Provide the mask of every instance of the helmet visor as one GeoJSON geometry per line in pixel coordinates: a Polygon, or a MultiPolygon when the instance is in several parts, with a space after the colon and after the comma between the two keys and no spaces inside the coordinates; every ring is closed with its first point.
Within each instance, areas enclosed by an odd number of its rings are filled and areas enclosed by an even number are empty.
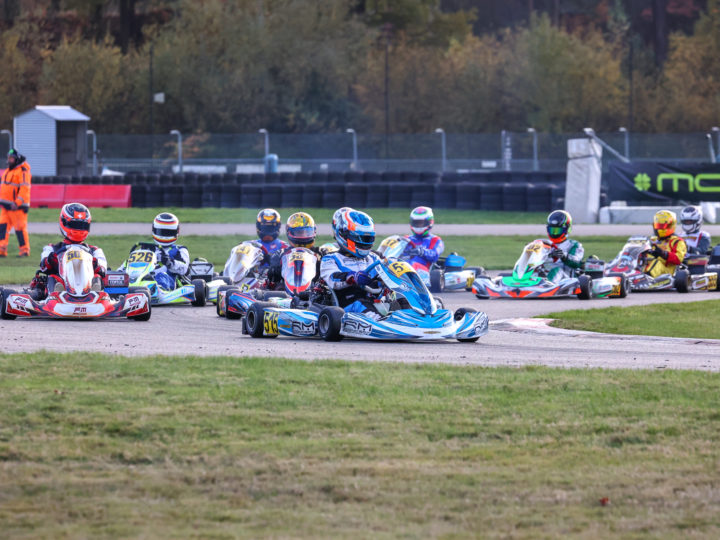
{"type": "Polygon", "coordinates": [[[357,234],[350,237],[355,243],[358,248],[367,250],[371,249],[374,243],[375,239],[375,234],[357,234]]]}
{"type": "Polygon", "coordinates": [[[173,228],[159,228],[153,227],[153,235],[160,237],[174,237],[178,235],[178,230],[173,228]]]}
{"type": "Polygon", "coordinates": [[[667,223],[655,223],[654,226],[655,230],[666,230],[671,228],[671,223],[669,222],[665,222],[667,223]]]}
{"type": "Polygon", "coordinates": [[[268,235],[277,234],[280,228],[280,223],[273,223],[271,224],[258,224],[257,227],[258,232],[263,235],[268,235]]]}
{"type": "Polygon", "coordinates": [[[88,221],[75,219],[70,219],[70,220],[63,218],[63,226],[69,229],[81,231],[90,231],[90,224],[88,221]]]}
{"type": "Polygon", "coordinates": [[[315,227],[297,227],[292,229],[288,232],[288,236],[297,239],[311,239],[315,237],[315,227]]]}
{"type": "Polygon", "coordinates": [[[548,226],[547,229],[548,235],[551,237],[559,237],[566,233],[567,230],[566,227],[560,226],[548,226]]]}
{"type": "Polygon", "coordinates": [[[696,224],[698,220],[696,219],[684,219],[680,222],[684,225],[694,225],[696,224]]]}
{"type": "Polygon", "coordinates": [[[430,226],[430,220],[426,218],[421,218],[423,219],[411,219],[410,222],[410,226],[419,228],[424,227],[430,226]]]}

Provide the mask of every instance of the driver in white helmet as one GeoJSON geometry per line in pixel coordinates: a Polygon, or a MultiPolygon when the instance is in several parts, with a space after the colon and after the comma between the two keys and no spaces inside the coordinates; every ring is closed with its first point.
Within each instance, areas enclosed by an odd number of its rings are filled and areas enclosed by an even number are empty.
{"type": "Polygon", "coordinates": [[[687,252],[693,254],[706,254],[710,251],[712,243],[711,235],[707,231],[701,230],[703,219],[702,209],[697,206],[687,206],[680,212],[680,219],[683,232],[680,237],[684,239],[687,246],[687,252]]]}
{"type": "Polygon", "coordinates": [[[410,227],[413,234],[405,236],[409,241],[403,253],[403,259],[408,260],[411,264],[416,262],[427,268],[437,261],[444,250],[444,243],[440,237],[430,232],[434,224],[434,215],[432,209],[424,206],[414,208],[410,215],[410,227]]]}
{"type": "Polygon", "coordinates": [[[153,222],[152,229],[153,243],[141,242],[133,246],[130,251],[131,253],[138,249],[147,249],[155,252],[156,258],[160,265],[155,272],[155,280],[163,289],[172,290],[176,287],[177,278],[188,274],[189,270],[190,260],[188,249],[184,246],[177,244],[180,225],[178,218],[173,214],[168,212],[164,212],[157,215],[153,222]]]}

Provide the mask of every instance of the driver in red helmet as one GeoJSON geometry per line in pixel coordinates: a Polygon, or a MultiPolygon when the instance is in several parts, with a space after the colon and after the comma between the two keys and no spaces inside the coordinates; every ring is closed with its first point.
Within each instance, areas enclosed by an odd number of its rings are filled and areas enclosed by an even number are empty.
{"type": "Polygon", "coordinates": [[[103,249],[84,243],[89,234],[91,222],[91,214],[88,208],[80,203],[68,203],[62,207],[59,218],[59,227],[64,238],[61,242],[46,245],[41,252],[40,271],[48,276],[47,286],[35,278],[31,284],[31,289],[36,289],[43,296],[50,292],[60,292],[64,290],[64,285],[59,276],[59,256],[63,254],[70,245],[79,245],[92,255],[96,277],[93,281],[93,290],[100,290],[101,286],[100,278],[105,275],[107,268],[107,262],[103,249]]]}

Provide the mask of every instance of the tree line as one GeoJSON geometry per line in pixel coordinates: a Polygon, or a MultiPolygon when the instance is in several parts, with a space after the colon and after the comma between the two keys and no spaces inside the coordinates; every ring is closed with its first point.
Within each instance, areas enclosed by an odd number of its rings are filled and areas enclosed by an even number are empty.
{"type": "Polygon", "coordinates": [[[349,127],[368,132],[419,133],[442,127],[449,132],[496,132],[503,129],[566,132],[592,126],[597,130],[616,130],[621,124],[635,131],[658,132],[705,131],[720,120],[720,0],[708,0],[704,10],[685,1],[692,23],[667,34],[666,49],[636,31],[635,14],[621,0],[598,2],[567,0],[578,9],[561,17],[558,2],[522,1],[522,16],[502,28],[479,25],[495,3],[430,0],[235,0],[176,0],[169,2],[149,0],[54,0],[50,3],[4,0],[0,54],[4,73],[0,80],[0,127],[11,127],[12,117],[36,104],[68,104],[91,117],[93,130],[105,133],[145,133],[179,129],[184,132],[250,132],[262,127],[274,132],[301,133],[339,131],[349,127]],[[150,122],[151,93],[164,92],[166,102],[154,105],[150,122]]]}

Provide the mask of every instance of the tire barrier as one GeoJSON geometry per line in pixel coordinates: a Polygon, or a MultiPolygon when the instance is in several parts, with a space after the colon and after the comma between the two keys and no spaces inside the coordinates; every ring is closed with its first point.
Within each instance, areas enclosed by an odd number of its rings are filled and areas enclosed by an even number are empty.
{"type": "MultiPolygon", "coordinates": [[[[345,205],[360,208],[410,208],[423,205],[446,209],[545,212],[562,207],[565,193],[564,172],[519,173],[498,171],[489,173],[427,172],[330,172],[320,171],[243,174],[233,173],[195,174],[134,173],[123,176],[38,177],[33,179],[34,184],[48,184],[46,202],[38,192],[38,203],[42,206],[57,205],[56,196],[67,185],[83,193],[94,193],[93,198],[100,200],[116,186],[129,188],[132,207],[233,207],[337,208],[345,205]]],[[[601,204],[607,205],[607,193],[601,192],[601,204]]]]}

